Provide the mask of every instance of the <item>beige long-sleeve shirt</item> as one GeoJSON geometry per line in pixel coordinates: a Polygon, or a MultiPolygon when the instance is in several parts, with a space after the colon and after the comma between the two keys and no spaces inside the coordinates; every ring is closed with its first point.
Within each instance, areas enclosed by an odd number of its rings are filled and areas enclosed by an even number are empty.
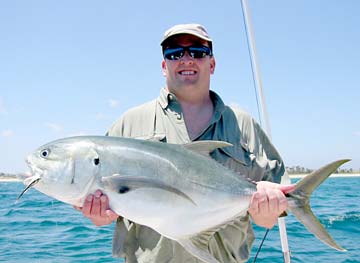
{"type": "MultiPolygon", "coordinates": [[[[279,183],[285,171],[283,161],[278,153],[256,121],[244,111],[226,106],[218,95],[211,90],[210,94],[214,107],[214,113],[207,127],[195,140],[217,140],[229,142],[235,146],[216,150],[211,153],[212,158],[239,173],[239,175],[255,181],[265,180],[279,183]]],[[[166,89],[162,89],[158,98],[152,101],[129,110],[110,128],[107,134],[111,136],[119,136],[153,140],[158,140],[164,142],[181,144],[190,142],[181,107],[174,94],[169,93],[166,89]]],[[[202,262],[190,254],[175,241],[162,236],[150,228],[124,220],[118,220],[115,235],[116,236],[113,250],[116,256],[123,257],[125,262],[156,263],[169,262],[167,263],[202,262]]],[[[251,225],[248,214],[244,214],[232,223],[216,232],[206,241],[209,252],[220,262],[228,263],[233,262],[245,262],[248,258],[254,238],[254,234],[251,225]]]]}

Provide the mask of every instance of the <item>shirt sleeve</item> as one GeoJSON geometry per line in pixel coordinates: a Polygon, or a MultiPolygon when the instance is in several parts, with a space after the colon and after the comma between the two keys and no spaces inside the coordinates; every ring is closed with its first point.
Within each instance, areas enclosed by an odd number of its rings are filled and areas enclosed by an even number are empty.
{"type": "Polygon", "coordinates": [[[154,135],[155,106],[156,101],[154,100],[131,109],[124,113],[110,128],[105,135],[111,136],[115,136],[128,137],[142,139],[151,139],[154,135]]]}
{"type": "Polygon", "coordinates": [[[241,145],[248,150],[250,159],[252,163],[251,172],[249,176],[252,180],[258,181],[262,180],[280,183],[282,177],[285,173],[285,165],[279,153],[259,124],[248,114],[240,110],[234,110],[241,132],[241,145]]]}

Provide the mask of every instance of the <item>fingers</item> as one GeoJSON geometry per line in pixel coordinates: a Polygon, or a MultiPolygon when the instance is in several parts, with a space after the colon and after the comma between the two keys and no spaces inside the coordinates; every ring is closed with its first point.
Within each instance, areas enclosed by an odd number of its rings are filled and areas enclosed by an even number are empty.
{"type": "Polygon", "coordinates": [[[277,193],[278,205],[278,211],[280,216],[285,210],[287,210],[288,206],[288,202],[286,197],[283,192],[279,192],[277,193]]]}
{"type": "Polygon", "coordinates": [[[262,198],[260,201],[259,205],[259,209],[262,213],[271,214],[275,214],[275,216],[278,212],[278,202],[276,190],[271,190],[269,191],[265,189],[261,189],[260,191],[262,194],[262,198]]]}
{"type": "Polygon", "coordinates": [[[288,203],[286,198],[284,194],[281,190],[277,190],[273,191],[269,191],[268,193],[269,207],[269,211],[271,211],[278,216],[282,214],[287,208],[288,207],[288,203]]]}
{"type": "Polygon", "coordinates": [[[101,209],[100,210],[100,216],[104,218],[109,218],[107,219],[111,222],[118,218],[118,215],[110,209],[109,205],[109,201],[107,196],[106,195],[102,195],[100,198],[101,209]]]}
{"type": "Polygon", "coordinates": [[[266,213],[270,213],[274,214],[279,215],[285,210],[287,209],[287,200],[283,192],[279,189],[273,189],[269,188],[271,189],[264,189],[260,190],[262,197],[259,204],[260,210],[266,213]]]}
{"type": "Polygon", "coordinates": [[[115,212],[110,209],[108,209],[107,211],[106,209],[106,214],[110,222],[112,222],[118,218],[119,216],[119,215],[115,213],[115,212]]]}
{"type": "MultiPolygon", "coordinates": [[[[287,208],[287,201],[285,196],[283,192],[283,188],[276,184],[265,182],[259,182],[257,186],[258,190],[253,195],[249,207],[248,211],[252,217],[255,223],[261,226],[268,228],[272,228],[276,224],[278,216],[284,212],[287,208]]],[[[293,186],[285,188],[288,189],[292,189],[293,186]]]]}
{"type": "Polygon", "coordinates": [[[91,212],[91,215],[97,216],[97,217],[101,216],[101,196],[103,195],[101,191],[99,190],[97,190],[94,195],[92,202],[91,212]]]}
{"type": "Polygon", "coordinates": [[[100,216],[102,217],[107,216],[107,213],[106,212],[109,208],[109,203],[108,199],[106,195],[102,195],[100,198],[100,216]]]}
{"type": "Polygon", "coordinates": [[[276,183],[265,181],[259,181],[261,182],[257,182],[257,188],[258,190],[263,188],[267,189],[271,188],[272,189],[278,189],[284,193],[285,194],[292,192],[295,189],[296,185],[294,184],[288,185],[284,185],[276,183]]]}
{"type": "Polygon", "coordinates": [[[250,203],[249,208],[248,210],[250,214],[254,215],[259,213],[259,205],[260,197],[260,193],[256,192],[252,195],[252,197],[250,203]]]}
{"type": "Polygon", "coordinates": [[[254,213],[270,213],[281,214],[287,207],[287,202],[286,198],[283,193],[279,190],[275,189],[260,189],[255,193],[253,194],[252,199],[250,203],[249,210],[250,210],[254,213]]]}
{"type": "Polygon", "coordinates": [[[86,200],[85,200],[82,208],[76,207],[74,208],[82,212],[84,216],[90,219],[95,225],[99,226],[106,225],[111,223],[116,219],[118,218],[118,215],[110,209],[109,205],[109,201],[107,196],[103,194],[100,190],[98,190],[93,194],[91,194],[87,196],[86,200]]]}
{"type": "Polygon", "coordinates": [[[289,193],[295,190],[296,185],[294,184],[290,185],[281,185],[281,187],[279,189],[285,194],[289,193]]]}
{"type": "Polygon", "coordinates": [[[84,216],[89,218],[91,217],[91,213],[93,200],[93,195],[91,194],[89,195],[88,195],[84,203],[82,208],[82,212],[84,216]]]}
{"type": "Polygon", "coordinates": [[[287,204],[288,206],[287,200],[285,194],[291,192],[295,189],[295,185],[283,185],[270,182],[262,181],[257,183],[257,187],[259,195],[257,200],[259,200],[260,204],[257,204],[265,211],[272,211],[280,214],[287,209],[287,204]]]}

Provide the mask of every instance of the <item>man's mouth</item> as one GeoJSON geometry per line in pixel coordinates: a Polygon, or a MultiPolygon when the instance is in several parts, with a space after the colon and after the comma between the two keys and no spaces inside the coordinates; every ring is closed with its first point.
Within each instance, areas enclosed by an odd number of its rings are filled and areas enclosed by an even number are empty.
{"type": "Polygon", "coordinates": [[[179,74],[185,76],[189,76],[194,75],[198,72],[191,70],[182,70],[184,71],[179,71],[179,74]]]}

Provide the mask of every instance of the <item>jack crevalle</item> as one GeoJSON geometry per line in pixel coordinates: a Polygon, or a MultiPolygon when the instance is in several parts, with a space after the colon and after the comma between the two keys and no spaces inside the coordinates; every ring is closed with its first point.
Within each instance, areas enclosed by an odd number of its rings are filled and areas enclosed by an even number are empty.
{"type": "MultiPolygon", "coordinates": [[[[32,186],[41,192],[63,202],[81,207],[87,195],[99,189],[108,196],[111,209],[128,220],[150,227],[161,234],[179,243],[190,253],[205,262],[214,263],[218,262],[198,240],[199,235],[211,237],[211,233],[228,224],[247,211],[252,194],[256,191],[256,185],[205,155],[217,148],[232,147],[230,143],[215,141],[200,141],[183,145],[179,145],[125,138],[104,136],[82,136],[61,139],[42,146],[26,159],[33,175],[24,181],[27,186],[19,197],[32,186]]],[[[289,209],[304,226],[320,240],[336,250],[345,251],[332,238],[311,211],[309,201],[311,193],[332,173],[342,164],[350,160],[340,160],[329,164],[312,173],[297,183],[294,191],[288,194],[289,209]]]]}

